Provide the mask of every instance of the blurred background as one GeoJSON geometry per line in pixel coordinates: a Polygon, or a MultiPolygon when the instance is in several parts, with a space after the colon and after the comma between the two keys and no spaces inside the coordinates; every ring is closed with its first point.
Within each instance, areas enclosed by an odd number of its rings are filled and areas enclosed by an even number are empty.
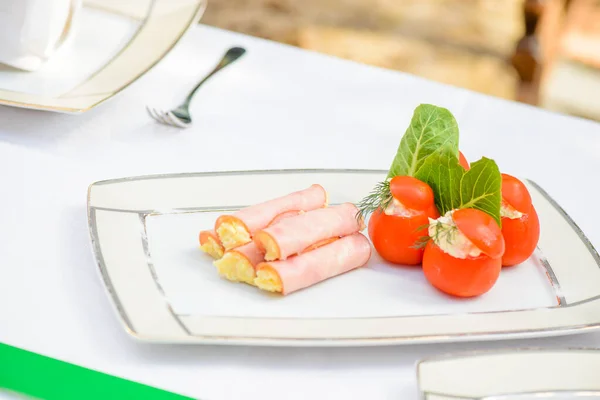
{"type": "Polygon", "coordinates": [[[560,112],[600,121],[600,0],[209,0],[202,23],[368,64],[401,71],[498,97],[522,102],[560,112]]]}

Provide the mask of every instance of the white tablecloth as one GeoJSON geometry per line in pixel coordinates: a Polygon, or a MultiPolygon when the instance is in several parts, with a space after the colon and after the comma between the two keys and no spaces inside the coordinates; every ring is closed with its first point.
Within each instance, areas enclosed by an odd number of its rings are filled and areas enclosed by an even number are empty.
{"type": "Polygon", "coordinates": [[[422,102],[448,107],[458,119],[461,135],[461,148],[471,161],[483,155],[494,158],[505,172],[537,180],[567,211],[599,249],[600,230],[597,206],[600,193],[597,174],[600,169],[600,124],[476,94],[400,73],[357,64],[201,25],[191,30],[178,46],[153,70],[111,101],[85,114],[73,116],[2,107],[0,115],[0,341],[74,363],[202,399],[279,399],[335,398],[358,399],[417,399],[415,362],[425,356],[468,349],[533,346],[600,346],[600,333],[523,341],[361,348],[305,349],[158,345],[138,343],[128,336],[120,325],[96,271],[88,236],[85,204],[87,185],[97,180],[143,174],[217,170],[318,167],[387,169],[415,107],[422,102]],[[209,81],[193,102],[194,127],[186,131],[159,125],[146,116],[146,103],[168,107],[177,104],[197,79],[208,71],[231,45],[243,45],[248,51],[244,58],[209,81]]]}

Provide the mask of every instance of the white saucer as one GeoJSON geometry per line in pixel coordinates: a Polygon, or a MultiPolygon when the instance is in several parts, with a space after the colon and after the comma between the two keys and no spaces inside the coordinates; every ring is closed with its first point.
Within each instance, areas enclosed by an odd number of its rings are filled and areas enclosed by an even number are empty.
{"type": "Polygon", "coordinates": [[[199,21],[206,7],[206,0],[136,0],[125,2],[113,0],[85,0],[79,13],[76,30],[70,39],[70,43],[62,48],[36,72],[22,71],[0,64],[0,105],[12,106],[67,113],[79,113],[87,111],[112,97],[146,73],[172,49],[190,27],[199,21]]]}

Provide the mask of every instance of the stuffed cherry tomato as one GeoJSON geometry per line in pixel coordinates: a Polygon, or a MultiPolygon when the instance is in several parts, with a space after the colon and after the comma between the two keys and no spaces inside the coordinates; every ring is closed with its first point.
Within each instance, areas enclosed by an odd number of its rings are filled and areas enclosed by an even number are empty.
{"type": "Polygon", "coordinates": [[[459,163],[465,170],[469,170],[470,168],[470,166],[466,158],[463,153],[459,151],[459,163]]]}
{"type": "Polygon", "coordinates": [[[501,212],[502,232],[506,246],[502,261],[503,266],[512,266],[521,263],[530,257],[536,248],[539,239],[540,229],[538,216],[531,200],[529,192],[524,184],[516,178],[507,174],[502,174],[502,197],[501,212]]]}
{"type": "Polygon", "coordinates": [[[368,234],[376,250],[381,257],[391,263],[410,265],[417,265],[422,262],[423,248],[418,246],[420,240],[427,235],[427,226],[430,218],[436,218],[440,216],[435,205],[433,191],[426,183],[409,176],[396,176],[390,182],[390,189],[393,199],[390,205],[384,210],[377,210],[371,215],[368,226],[368,234]]]}
{"type": "Polygon", "coordinates": [[[426,278],[436,288],[448,294],[459,297],[472,297],[482,295],[491,289],[499,277],[502,266],[502,258],[505,248],[504,240],[500,228],[495,220],[485,212],[474,209],[461,209],[448,212],[430,225],[429,230],[430,239],[425,249],[423,261],[423,270],[426,278]]]}

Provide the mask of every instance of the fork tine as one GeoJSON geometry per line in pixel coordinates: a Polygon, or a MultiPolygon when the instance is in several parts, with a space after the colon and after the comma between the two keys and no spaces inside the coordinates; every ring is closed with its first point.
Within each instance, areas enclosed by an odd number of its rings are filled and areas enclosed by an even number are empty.
{"type": "Polygon", "coordinates": [[[157,119],[154,113],[154,109],[148,106],[146,106],[146,109],[149,115],[155,120],[157,119]]]}
{"type": "Polygon", "coordinates": [[[152,110],[154,114],[156,120],[161,123],[167,125],[172,125],[170,121],[167,119],[165,115],[166,113],[162,111],[152,108],[152,110]]]}
{"type": "Polygon", "coordinates": [[[189,125],[182,121],[170,111],[166,112],[156,109],[152,107],[146,106],[147,111],[152,118],[158,122],[163,124],[180,128],[187,128],[189,125]]]}
{"type": "Polygon", "coordinates": [[[164,123],[160,116],[161,115],[156,109],[151,107],[147,107],[147,109],[149,113],[153,119],[160,123],[164,123]]]}
{"type": "Polygon", "coordinates": [[[153,118],[158,121],[160,122],[160,115],[156,110],[156,108],[150,107],[149,106],[148,111],[152,117],[153,118]]]}
{"type": "Polygon", "coordinates": [[[167,116],[167,113],[163,111],[160,111],[159,115],[160,119],[163,124],[172,126],[173,125],[167,116]]]}
{"type": "Polygon", "coordinates": [[[169,118],[174,125],[180,128],[186,128],[187,126],[187,124],[183,122],[176,116],[170,111],[166,113],[169,118]]]}
{"type": "Polygon", "coordinates": [[[175,127],[179,127],[179,126],[177,122],[177,118],[169,111],[164,113],[164,118],[168,121],[170,125],[175,127]]]}

